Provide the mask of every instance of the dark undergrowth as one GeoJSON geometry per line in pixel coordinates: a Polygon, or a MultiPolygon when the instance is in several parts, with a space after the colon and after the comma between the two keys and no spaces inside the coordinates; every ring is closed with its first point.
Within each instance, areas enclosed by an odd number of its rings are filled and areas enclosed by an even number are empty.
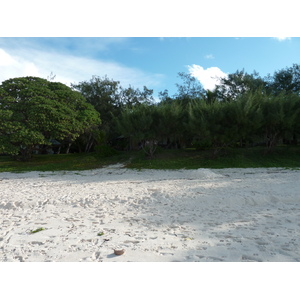
{"type": "Polygon", "coordinates": [[[297,169],[300,168],[300,147],[292,146],[279,146],[271,153],[265,154],[265,148],[260,147],[250,148],[232,148],[221,151],[216,158],[211,150],[204,150],[198,151],[194,149],[186,149],[174,150],[159,149],[153,158],[149,159],[142,151],[120,152],[108,157],[104,157],[94,153],[47,155],[34,155],[30,161],[26,162],[17,161],[8,156],[0,156],[0,172],[22,172],[35,171],[86,170],[104,167],[111,164],[122,163],[128,168],[143,169],[186,169],[209,168],[217,169],[226,168],[264,168],[277,167],[297,169]]]}

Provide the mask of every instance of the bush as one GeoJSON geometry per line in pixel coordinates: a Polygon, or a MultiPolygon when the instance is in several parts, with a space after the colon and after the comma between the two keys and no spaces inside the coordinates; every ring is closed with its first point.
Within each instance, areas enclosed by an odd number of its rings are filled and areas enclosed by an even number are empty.
{"type": "Polygon", "coordinates": [[[192,143],[192,145],[195,149],[199,151],[200,150],[206,150],[211,148],[212,146],[211,142],[209,141],[204,140],[202,141],[196,141],[192,143]]]}
{"type": "Polygon", "coordinates": [[[95,152],[96,152],[98,156],[103,157],[108,157],[116,155],[119,152],[110,146],[108,145],[97,145],[95,148],[95,152]]]}

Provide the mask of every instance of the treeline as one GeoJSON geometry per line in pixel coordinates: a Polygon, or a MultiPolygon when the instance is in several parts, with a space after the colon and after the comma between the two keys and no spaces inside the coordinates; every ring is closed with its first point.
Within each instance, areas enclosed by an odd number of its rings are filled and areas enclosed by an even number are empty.
{"type": "Polygon", "coordinates": [[[182,82],[177,85],[177,94],[170,96],[167,90],[159,93],[160,102],[154,101],[153,91],[145,87],[141,90],[133,87],[123,88],[120,83],[106,77],[102,78],[95,76],[90,80],[74,84],[70,88],[62,84],[35,77],[14,78],[4,81],[0,86],[0,153],[14,155],[25,160],[30,159],[33,152],[56,148],[60,151],[69,152],[110,151],[108,149],[129,150],[142,148],[149,156],[153,156],[157,147],[176,148],[194,147],[198,149],[212,149],[215,155],[222,149],[229,147],[245,147],[265,144],[266,151],[272,151],[280,142],[297,144],[300,131],[300,66],[295,64],[291,67],[285,68],[263,78],[256,72],[249,74],[243,70],[227,75],[213,91],[205,90],[197,79],[186,73],[178,73],[182,82]]]}
{"type": "Polygon", "coordinates": [[[228,147],[245,147],[259,145],[264,145],[267,152],[272,151],[280,142],[298,144],[300,113],[300,65],[294,64],[293,66],[277,71],[273,74],[263,78],[255,71],[251,74],[247,74],[244,70],[229,74],[227,78],[223,78],[214,91],[204,90],[202,86],[197,79],[186,73],[178,73],[181,83],[176,84],[177,91],[175,95],[170,96],[167,90],[159,93],[160,101],[155,103],[152,96],[152,91],[144,88],[147,94],[141,95],[140,91],[134,98],[133,90],[124,98],[124,89],[118,89],[118,83],[107,79],[94,78],[90,81],[73,86],[85,96],[89,103],[100,105],[110,103],[115,110],[112,115],[112,108],[105,111],[104,108],[97,107],[102,117],[107,116],[105,129],[106,143],[116,148],[129,150],[142,148],[149,156],[153,156],[157,147],[174,148],[194,147],[198,149],[211,148],[216,155],[220,149],[228,147]],[[103,102],[98,100],[105,90],[106,97],[111,101],[103,102]],[[110,87],[109,82],[114,83],[114,90],[110,87]],[[92,88],[94,93],[88,92],[87,87],[92,88]]]}
{"type": "Polygon", "coordinates": [[[162,102],[157,105],[141,105],[132,109],[123,111],[120,118],[116,119],[119,130],[124,136],[129,138],[131,144],[135,145],[138,143],[151,157],[158,145],[169,148],[176,147],[182,148],[189,147],[194,147],[198,149],[212,149],[215,156],[222,149],[230,147],[246,147],[265,144],[267,152],[273,150],[279,142],[292,143],[297,144],[297,138],[300,132],[300,97],[294,94],[281,93],[277,95],[269,95],[260,89],[246,92],[233,101],[223,102],[217,101],[209,102],[194,100],[185,105],[182,101],[162,102]]]}

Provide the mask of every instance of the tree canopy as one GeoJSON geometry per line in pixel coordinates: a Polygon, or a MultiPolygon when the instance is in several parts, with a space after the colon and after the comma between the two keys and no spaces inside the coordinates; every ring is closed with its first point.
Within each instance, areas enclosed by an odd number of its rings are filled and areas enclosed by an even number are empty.
{"type": "Polygon", "coordinates": [[[220,149],[228,147],[245,147],[249,145],[264,144],[269,152],[281,141],[297,143],[300,132],[300,65],[295,65],[275,72],[263,78],[256,72],[249,74],[243,70],[227,75],[214,90],[205,90],[196,78],[183,72],[178,73],[182,83],[176,84],[177,93],[171,97],[166,89],[158,94],[161,101],[154,101],[153,91],[144,86],[142,90],[131,86],[123,88],[118,81],[104,77],[93,76],[91,80],[72,84],[71,88],[63,84],[36,77],[23,77],[6,80],[0,86],[0,154],[20,155],[23,160],[29,159],[34,149],[44,145],[50,145],[52,140],[57,140],[67,148],[67,153],[71,143],[74,151],[92,151],[104,145],[105,147],[114,146],[119,149],[143,148],[148,155],[152,157],[158,145],[168,148],[193,146],[199,149],[210,148],[216,155],[220,149]]]}
{"type": "Polygon", "coordinates": [[[142,91],[131,86],[127,88],[121,87],[120,82],[109,78],[106,76],[102,77],[94,76],[88,81],[83,81],[77,84],[73,84],[72,87],[83,95],[87,100],[101,115],[102,124],[101,129],[106,141],[117,137],[119,133],[116,132],[114,121],[114,117],[120,116],[122,110],[126,108],[131,108],[140,104],[151,104],[153,101],[153,90],[149,89],[145,86],[144,86],[142,91]]]}
{"type": "Polygon", "coordinates": [[[34,77],[21,77],[7,80],[0,85],[0,114],[2,117],[0,123],[0,128],[1,152],[14,155],[21,154],[21,159],[28,160],[31,156],[33,149],[39,145],[50,145],[53,138],[61,142],[73,142],[85,131],[101,122],[99,114],[86,100],[82,95],[63,84],[58,82],[51,82],[45,79],[34,77]]]}

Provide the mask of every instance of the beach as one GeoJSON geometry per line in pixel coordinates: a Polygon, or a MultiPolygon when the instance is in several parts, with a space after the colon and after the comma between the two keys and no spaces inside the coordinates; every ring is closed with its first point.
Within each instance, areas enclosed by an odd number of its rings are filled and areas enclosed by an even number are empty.
{"type": "Polygon", "coordinates": [[[280,168],[172,170],[136,170],[124,168],[120,163],[99,169],[83,171],[34,172],[18,173],[0,173],[0,262],[7,262],[296,262],[300,261],[300,170],[292,170],[280,168]],[[124,250],[119,256],[115,250],[124,250]]]}

